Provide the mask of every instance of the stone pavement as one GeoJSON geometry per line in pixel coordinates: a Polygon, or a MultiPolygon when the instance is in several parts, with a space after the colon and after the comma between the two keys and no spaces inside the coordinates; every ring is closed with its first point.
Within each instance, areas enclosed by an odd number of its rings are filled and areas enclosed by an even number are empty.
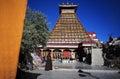
{"type": "MultiPolygon", "coordinates": [[[[117,68],[115,69],[116,68],[112,69],[114,68],[109,68],[105,66],[93,66],[86,64],[82,62],[75,61],[70,63],[62,63],[58,60],[59,61],[53,61],[53,69],[79,69],[92,70],[117,70],[117,68]]],[[[44,64],[45,65],[44,63],[42,67],[39,68],[44,68],[44,64]]]]}
{"type": "Polygon", "coordinates": [[[36,73],[41,73],[41,75],[36,78],[39,79],[120,79],[120,74],[119,74],[116,72],[103,72],[105,71],[101,72],[95,72],[97,71],[91,72],[83,72],[79,73],[78,71],[67,69],[69,70],[54,70],[50,71],[38,70],[33,71],[36,73]]]}
{"type": "Polygon", "coordinates": [[[44,68],[44,66],[39,68],[39,69],[34,70],[32,71],[28,71],[31,73],[42,74],[38,76],[37,79],[120,79],[120,72],[119,74],[117,69],[113,69],[102,66],[92,66],[82,63],[78,62],[72,63],[63,63],[56,61],[54,61],[53,64],[53,70],[49,71],[45,71],[44,68]],[[81,72],[78,72],[79,69],[81,69],[81,72]]]}

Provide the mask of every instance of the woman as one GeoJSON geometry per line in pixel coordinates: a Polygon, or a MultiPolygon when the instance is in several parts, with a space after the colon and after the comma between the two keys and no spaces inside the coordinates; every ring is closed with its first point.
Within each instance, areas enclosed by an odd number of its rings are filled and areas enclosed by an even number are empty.
{"type": "Polygon", "coordinates": [[[48,53],[46,62],[45,69],[47,71],[52,70],[52,64],[51,55],[52,54],[48,53]]]}

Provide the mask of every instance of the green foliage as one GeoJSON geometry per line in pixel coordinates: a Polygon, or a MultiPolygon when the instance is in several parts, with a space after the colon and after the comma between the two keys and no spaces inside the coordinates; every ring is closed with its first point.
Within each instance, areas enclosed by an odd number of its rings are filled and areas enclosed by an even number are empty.
{"type": "Polygon", "coordinates": [[[36,50],[34,49],[38,46],[36,45],[40,45],[45,46],[47,41],[47,38],[49,34],[49,31],[45,15],[38,11],[33,10],[29,8],[27,8],[26,13],[25,19],[24,22],[24,27],[22,39],[21,44],[21,46],[19,58],[19,64],[18,64],[20,68],[25,69],[23,68],[27,69],[29,67],[27,67],[29,64],[29,62],[32,66],[32,58],[30,52],[33,52],[30,50],[36,50]]]}
{"type": "Polygon", "coordinates": [[[26,15],[24,22],[24,28],[22,40],[21,44],[21,48],[24,49],[34,49],[34,48],[38,46],[36,45],[41,45],[45,46],[47,40],[48,34],[49,36],[49,31],[45,15],[38,11],[35,11],[29,8],[27,8],[26,15]]]}

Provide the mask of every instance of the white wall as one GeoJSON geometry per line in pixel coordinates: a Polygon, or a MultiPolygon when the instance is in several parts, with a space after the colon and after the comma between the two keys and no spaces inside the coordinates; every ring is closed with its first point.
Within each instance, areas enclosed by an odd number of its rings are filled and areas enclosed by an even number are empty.
{"type": "Polygon", "coordinates": [[[98,49],[92,49],[92,56],[91,54],[92,58],[92,64],[90,65],[95,66],[97,66],[95,65],[100,66],[104,65],[104,61],[102,55],[102,49],[96,48],[98,49]]]}

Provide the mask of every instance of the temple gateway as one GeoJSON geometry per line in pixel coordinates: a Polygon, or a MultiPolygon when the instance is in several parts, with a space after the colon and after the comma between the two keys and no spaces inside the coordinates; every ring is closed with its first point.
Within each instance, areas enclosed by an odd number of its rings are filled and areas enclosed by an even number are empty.
{"type": "Polygon", "coordinates": [[[47,44],[46,48],[48,49],[46,50],[41,49],[42,56],[46,56],[48,52],[51,52],[52,56],[53,59],[66,58],[70,58],[74,59],[76,58],[76,54],[78,47],[78,46],[81,42],[85,48],[94,47],[96,46],[96,44],[90,37],[80,21],[76,15],[76,13],[78,5],[71,4],[67,3],[68,4],[60,4],[59,7],[59,17],[54,27],[54,28],[48,38],[47,44]]]}

